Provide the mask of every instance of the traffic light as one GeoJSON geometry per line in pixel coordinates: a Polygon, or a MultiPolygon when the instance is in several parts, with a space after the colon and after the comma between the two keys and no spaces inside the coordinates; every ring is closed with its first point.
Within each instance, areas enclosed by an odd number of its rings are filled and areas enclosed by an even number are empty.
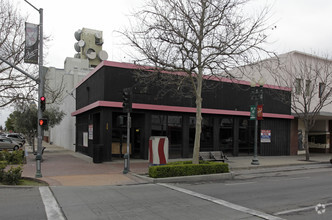
{"type": "Polygon", "coordinates": [[[123,89],[123,112],[128,113],[130,113],[132,110],[132,92],[131,88],[127,88],[123,89]]]}
{"type": "Polygon", "coordinates": [[[47,127],[48,123],[48,120],[46,118],[43,118],[39,119],[39,125],[43,127],[47,127]]]}
{"type": "Polygon", "coordinates": [[[45,111],[46,105],[46,100],[44,96],[40,97],[40,107],[42,111],[45,111]]]}

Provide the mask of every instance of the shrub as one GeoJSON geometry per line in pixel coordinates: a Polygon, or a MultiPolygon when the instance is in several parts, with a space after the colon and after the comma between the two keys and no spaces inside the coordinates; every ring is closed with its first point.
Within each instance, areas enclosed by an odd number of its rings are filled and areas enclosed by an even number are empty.
{"type": "Polygon", "coordinates": [[[13,152],[5,151],[0,151],[0,161],[7,161],[9,165],[10,164],[22,164],[24,159],[24,151],[20,150],[18,151],[11,151],[13,152]]]}
{"type": "Polygon", "coordinates": [[[178,176],[202,175],[207,174],[225,173],[229,172],[228,164],[226,163],[211,162],[205,161],[200,164],[194,164],[190,163],[187,161],[182,163],[178,162],[172,163],[165,165],[157,166],[153,166],[149,167],[149,176],[153,178],[173,177],[178,176]]]}
{"type": "MultiPolygon", "coordinates": [[[[179,165],[188,164],[192,164],[192,161],[178,161],[174,162],[170,162],[166,164],[168,165],[179,165]]],[[[213,161],[207,161],[199,160],[199,164],[208,164],[212,162],[213,161]]]]}
{"type": "Polygon", "coordinates": [[[23,164],[24,156],[24,152],[23,150],[19,150],[17,151],[12,151],[10,160],[9,161],[10,164],[23,164]]]}
{"type": "Polygon", "coordinates": [[[2,182],[5,171],[4,171],[7,165],[7,162],[5,161],[0,161],[0,182],[2,182]]]}
{"type": "Polygon", "coordinates": [[[4,150],[0,151],[0,161],[8,161],[8,159],[10,156],[10,152],[7,150],[4,150]]]}
{"type": "Polygon", "coordinates": [[[6,168],[8,164],[22,164],[23,162],[24,156],[24,152],[22,151],[14,151],[10,152],[5,150],[4,151],[0,151],[0,182],[5,183],[3,184],[17,185],[21,179],[22,170],[22,166],[12,167],[7,171],[5,171],[6,168]]]}
{"type": "Polygon", "coordinates": [[[13,185],[17,185],[21,179],[22,169],[22,167],[20,166],[14,167],[12,166],[8,171],[3,173],[2,182],[6,184],[13,185]]]}

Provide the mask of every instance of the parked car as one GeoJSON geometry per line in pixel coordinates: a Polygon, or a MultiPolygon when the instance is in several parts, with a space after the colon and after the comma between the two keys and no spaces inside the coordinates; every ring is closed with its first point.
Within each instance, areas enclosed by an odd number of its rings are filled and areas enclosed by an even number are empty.
{"type": "Polygon", "coordinates": [[[0,149],[4,149],[17,150],[20,148],[20,144],[10,139],[11,138],[3,137],[1,135],[0,140],[0,149]]]}
{"type": "Polygon", "coordinates": [[[16,133],[8,133],[10,134],[6,134],[6,137],[11,139],[12,140],[16,142],[20,145],[21,148],[25,143],[26,142],[24,136],[23,138],[20,134],[16,133]]]}

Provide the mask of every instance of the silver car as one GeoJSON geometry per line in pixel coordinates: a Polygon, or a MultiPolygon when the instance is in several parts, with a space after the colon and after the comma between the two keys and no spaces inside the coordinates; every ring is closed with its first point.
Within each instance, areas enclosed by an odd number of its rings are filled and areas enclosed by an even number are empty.
{"type": "Polygon", "coordinates": [[[25,143],[25,138],[23,138],[20,134],[16,133],[8,133],[10,134],[6,134],[6,137],[18,143],[20,146],[21,148],[25,143]]]}
{"type": "Polygon", "coordinates": [[[1,136],[0,137],[0,149],[3,150],[1,149],[17,150],[20,148],[20,144],[14,141],[9,138],[1,136]]]}

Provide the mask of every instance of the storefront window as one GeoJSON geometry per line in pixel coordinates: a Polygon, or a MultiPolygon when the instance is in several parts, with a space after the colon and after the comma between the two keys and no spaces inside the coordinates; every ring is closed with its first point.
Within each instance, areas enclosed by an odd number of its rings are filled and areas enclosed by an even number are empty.
{"type": "Polygon", "coordinates": [[[152,136],[166,136],[166,128],[167,116],[165,115],[152,115],[152,136]]]}
{"type": "Polygon", "coordinates": [[[152,115],[152,136],[167,136],[169,141],[169,158],[179,158],[181,157],[182,147],[182,116],[177,116],[157,115],[152,115]]]}
{"type": "Polygon", "coordinates": [[[167,125],[167,134],[169,141],[169,150],[170,158],[181,158],[182,154],[181,155],[182,149],[182,117],[180,116],[168,116],[167,125]]]}
{"type": "Polygon", "coordinates": [[[249,120],[247,119],[240,119],[239,122],[239,152],[250,153],[253,149],[253,144],[250,144],[249,131],[249,120]]]}
{"type": "Polygon", "coordinates": [[[201,151],[213,151],[213,118],[211,117],[203,117],[202,122],[201,142],[201,148],[200,146],[201,151]]]}
{"type": "Polygon", "coordinates": [[[224,153],[227,152],[232,152],[233,150],[233,119],[231,118],[223,118],[221,119],[220,128],[219,141],[221,144],[221,149],[224,153]]]}

